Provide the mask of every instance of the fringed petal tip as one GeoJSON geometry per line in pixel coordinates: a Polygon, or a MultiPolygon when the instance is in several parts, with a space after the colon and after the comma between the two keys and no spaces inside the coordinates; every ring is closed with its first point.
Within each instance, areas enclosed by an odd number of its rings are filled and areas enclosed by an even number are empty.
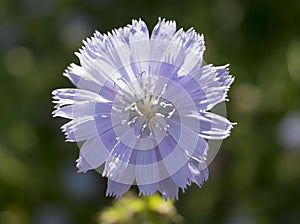
{"type": "Polygon", "coordinates": [[[153,184],[142,185],[138,185],[139,192],[139,196],[143,196],[141,195],[148,196],[153,195],[157,192],[158,184],[159,183],[151,183],[153,184]]]}
{"type": "Polygon", "coordinates": [[[138,196],[154,196],[152,195],[156,194],[156,190],[155,192],[143,192],[139,191],[138,196]]]}
{"type": "MultiPolygon", "coordinates": [[[[164,199],[165,201],[172,200],[177,200],[179,199],[178,195],[178,191],[179,187],[177,185],[177,191],[176,195],[174,194],[171,195],[167,192],[162,192],[157,189],[156,190],[151,192],[143,191],[139,191],[139,196],[152,196],[158,192],[158,190],[160,194],[164,199]]],[[[142,189],[140,188],[144,186],[139,186],[139,189],[142,189]]],[[[181,190],[184,192],[184,189],[181,190]]]]}
{"type": "Polygon", "coordinates": [[[87,162],[84,158],[80,157],[76,160],[76,166],[78,170],[76,171],[79,173],[86,173],[89,169],[88,163],[87,162]]]}
{"type": "Polygon", "coordinates": [[[104,34],[101,33],[97,30],[95,30],[93,37],[84,39],[83,41],[83,45],[75,54],[79,59],[83,58],[86,54],[87,55],[91,56],[91,58],[96,58],[100,56],[99,52],[103,51],[103,54],[107,49],[105,45],[107,42],[116,38],[125,40],[125,43],[128,42],[128,35],[130,30],[139,30],[143,32],[148,33],[148,28],[145,22],[140,18],[138,19],[132,19],[132,23],[124,27],[120,27],[104,34]]]}
{"type": "Polygon", "coordinates": [[[132,23],[130,27],[128,28],[133,28],[133,29],[142,31],[143,32],[147,32],[148,34],[148,30],[147,26],[144,21],[140,18],[138,20],[134,19],[133,18],[132,23]]]}
{"type": "Polygon", "coordinates": [[[163,197],[165,202],[169,201],[167,200],[173,200],[171,201],[178,200],[178,195],[170,197],[170,196],[163,192],[163,193],[160,192],[162,197],[163,197]]]}
{"type": "Polygon", "coordinates": [[[128,191],[131,186],[131,185],[115,182],[115,181],[108,179],[107,181],[107,185],[106,196],[109,197],[116,197],[114,198],[118,199],[123,196],[122,195],[128,191]]]}
{"type": "MultiPolygon", "coordinates": [[[[142,185],[138,185],[139,192],[138,195],[141,196],[151,196],[159,192],[165,201],[172,200],[179,200],[179,188],[184,194],[186,189],[194,183],[200,187],[202,186],[204,182],[208,180],[208,171],[207,167],[200,171],[198,166],[196,164],[200,165],[196,161],[191,171],[191,172],[193,176],[190,178],[186,179],[184,185],[179,186],[179,185],[173,182],[172,177],[166,179],[152,184],[142,185]]],[[[108,179],[108,185],[106,193],[106,196],[113,197],[119,199],[123,194],[129,190],[130,186],[131,185],[116,182],[108,179]]]]}
{"type": "Polygon", "coordinates": [[[166,20],[166,18],[162,18],[160,17],[159,16],[157,25],[162,25],[160,24],[167,25],[176,26],[176,21],[174,20],[166,20]]]}

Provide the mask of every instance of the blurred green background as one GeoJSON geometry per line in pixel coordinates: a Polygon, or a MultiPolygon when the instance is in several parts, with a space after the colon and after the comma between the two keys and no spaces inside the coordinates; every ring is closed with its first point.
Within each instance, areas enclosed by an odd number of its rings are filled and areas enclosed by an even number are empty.
{"type": "Polygon", "coordinates": [[[217,156],[210,166],[210,180],[200,189],[195,186],[190,187],[185,194],[181,193],[175,207],[186,223],[228,223],[232,224],[273,223],[298,223],[300,219],[300,56],[300,0],[273,1],[255,0],[209,0],[205,1],[191,0],[180,1],[174,0],[161,1],[157,0],[73,0],[0,0],[0,161],[0,224],[86,224],[98,222],[97,214],[115,203],[115,199],[105,197],[106,181],[98,173],[91,171],[84,175],[76,173],[75,162],[78,155],[78,148],[76,144],[66,143],[59,127],[67,120],[52,118],[51,90],[61,87],[72,87],[69,81],[61,75],[63,71],[71,62],[79,62],[73,53],[82,45],[82,39],[91,36],[95,29],[104,32],[130,23],[132,18],[141,18],[145,20],[151,31],[159,16],[176,20],[178,26],[187,29],[192,26],[199,32],[205,35],[206,45],[205,60],[216,65],[231,64],[230,69],[236,79],[229,93],[227,108],[229,120],[238,122],[233,131],[231,137],[225,140],[217,156]]]}

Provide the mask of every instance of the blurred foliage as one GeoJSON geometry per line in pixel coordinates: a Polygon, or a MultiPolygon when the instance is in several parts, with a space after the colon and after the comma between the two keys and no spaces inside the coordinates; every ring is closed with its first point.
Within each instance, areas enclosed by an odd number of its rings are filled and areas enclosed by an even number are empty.
{"type": "Polygon", "coordinates": [[[119,201],[114,202],[112,206],[104,209],[99,215],[99,223],[104,224],[178,224],[183,223],[183,219],[177,212],[173,202],[165,202],[163,198],[160,195],[156,194],[153,196],[148,196],[136,197],[134,193],[129,192],[123,197],[119,201]]]}
{"type": "Polygon", "coordinates": [[[229,94],[227,109],[229,119],[238,122],[229,138],[224,141],[218,154],[210,166],[210,180],[200,189],[195,186],[190,187],[175,204],[179,212],[187,223],[298,223],[300,219],[300,121],[300,62],[300,4],[299,0],[274,1],[256,0],[184,0],[147,0],[143,1],[133,0],[0,0],[0,7],[0,219],[0,224],[56,224],[97,223],[96,214],[113,203],[116,208],[115,199],[104,197],[106,185],[105,180],[96,172],[89,172],[83,175],[76,173],[75,162],[78,155],[78,148],[76,144],[66,144],[59,127],[66,121],[50,117],[53,106],[51,102],[51,91],[56,88],[73,86],[61,74],[70,62],[79,62],[72,52],[79,50],[82,39],[92,35],[95,29],[104,32],[128,24],[132,18],[143,18],[152,30],[159,16],[176,20],[179,27],[187,29],[192,26],[200,33],[204,33],[207,49],[204,56],[206,61],[218,65],[230,63],[231,73],[237,78],[229,94]]]}

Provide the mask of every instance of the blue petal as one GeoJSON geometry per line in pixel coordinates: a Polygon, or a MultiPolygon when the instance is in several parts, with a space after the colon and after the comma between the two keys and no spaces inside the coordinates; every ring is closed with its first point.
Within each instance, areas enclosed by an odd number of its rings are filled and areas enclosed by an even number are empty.
{"type": "Polygon", "coordinates": [[[63,89],[57,89],[52,92],[54,101],[53,102],[57,104],[55,108],[80,102],[104,102],[102,103],[112,102],[95,93],[94,93],[90,91],[79,89],[70,89],[67,88],[63,89]]]}
{"type": "Polygon", "coordinates": [[[159,184],[159,182],[154,183],[145,185],[138,185],[139,191],[139,195],[153,195],[157,192],[159,184]]]}
{"type": "Polygon", "coordinates": [[[158,60],[151,60],[150,67],[150,74],[152,74],[154,76],[160,76],[172,79],[175,75],[176,77],[178,70],[179,72],[180,67],[179,67],[168,62],[163,61],[166,59],[160,59],[158,60]]]}
{"type": "Polygon", "coordinates": [[[88,71],[87,71],[82,67],[75,64],[71,64],[65,71],[63,75],[67,77],[75,86],[81,89],[88,90],[98,94],[109,100],[113,100],[116,94],[115,90],[113,88],[113,83],[109,80],[105,81],[107,82],[102,83],[97,80],[97,76],[90,75],[88,71]]]}
{"type": "Polygon", "coordinates": [[[104,132],[112,128],[111,122],[109,117],[103,117],[103,115],[97,115],[93,116],[90,116],[80,117],[68,122],[61,127],[62,131],[65,132],[66,136],[66,140],[72,142],[77,142],[81,141],[97,136],[101,135],[104,132]]]}
{"type": "Polygon", "coordinates": [[[199,163],[198,161],[191,159],[188,164],[188,167],[190,171],[193,176],[193,177],[192,181],[198,185],[199,186],[201,186],[203,183],[204,182],[208,180],[208,178],[209,172],[207,167],[205,163],[199,163]]]}
{"type": "Polygon", "coordinates": [[[164,140],[158,145],[159,149],[159,155],[157,155],[158,159],[159,159],[163,162],[159,165],[160,173],[160,175],[159,180],[163,180],[168,178],[176,173],[190,160],[191,156],[187,154],[183,148],[179,145],[177,143],[171,135],[169,135],[164,138],[164,140]]]}
{"type": "Polygon", "coordinates": [[[94,116],[87,116],[85,117],[81,117],[68,122],[61,127],[62,131],[65,133],[66,137],[66,141],[73,142],[79,142],[93,137],[98,135],[96,124],[96,121],[94,116]]]}
{"type": "Polygon", "coordinates": [[[170,177],[159,182],[159,187],[158,189],[160,193],[161,193],[165,200],[166,202],[168,198],[173,199],[178,199],[178,187],[170,177]]]}
{"type": "Polygon", "coordinates": [[[67,105],[63,107],[59,107],[52,113],[54,117],[62,117],[70,119],[73,119],[85,116],[102,115],[110,115],[112,107],[112,103],[107,103],[97,102],[93,103],[84,101],[85,102],[80,102],[69,105],[67,105]]]}
{"type": "Polygon", "coordinates": [[[172,70],[169,70],[167,74],[171,77],[176,73],[180,76],[188,74],[196,68],[200,68],[202,63],[203,57],[203,53],[205,49],[204,44],[204,40],[203,36],[198,34],[192,29],[185,32],[181,29],[176,32],[176,26],[175,22],[171,22],[163,20],[159,20],[158,24],[157,24],[152,33],[151,40],[151,51],[152,70],[151,68],[153,74],[163,74],[159,72],[164,62],[173,66],[172,70]],[[161,65],[153,63],[155,61],[161,63],[161,65]]]}
{"type": "Polygon", "coordinates": [[[177,145],[177,142],[169,135],[171,134],[167,134],[163,140],[158,144],[159,150],[158,161],[166,159],[174,150],[177,145]]]}
{"type": "Polygon", "coordinates": [[[102,142],[107,150],[110,152],[112,151],[112,150],[118,142],[117,139],[116,135],[113,128],[112,127],[108,129],[100,134],[99,133],[102,142]]]}
{"type": "Polygon", "coordinates": [[[157,156],[156,153],[157,148],[152,148],[154,149],[144,150],[138,150],[134,149],[133,152],[132,157],[134,153],[135,154],[137,155],[133,156],[136,158],[135,165],[149,165],[158,162],[157,156]]]}
{"type": "Polygon", "coordinates": [[[181,108],[181,111],[188,111],[191,106],[196,107],[194,108],[198,111],[202,111],[207,109],[209,105],[209,101],[204,90],[206,87],[196,80],[196,78],[191,76],[192,75],[186,75],[182,76],[173,78],[175,82],[179,84],[181,88],[182,88],[186,91],[186,95],[185,95],[180,96],[179,94],[177,101],[181,108]],[[190,100],[186,100],[186,97],[187,93],[190,100]]]}
{"type": "Polygon", "coordinates": [[[85,42],[85,46],[76,54],[78,56],[81,65],[88,74],[98,81],[101,85],[105,85],[113,90],[116,86],[120,89],[124,89],[126,83],[117,81],[121,79],[128,81],[127,82],[135,80],[135,76],[132,71],[130,67],[130,62],[131,54],[129,46],[127,42],[122,35],[125,33],[129,35],[129,27],[117,30],[114,30],[110,33],[102,35],[96,33],[94,38],[89,39],[85,42]]]}
{"type": "MultiPolygon", "coordinates": [[[[184,118],[181,120],[178,113],[174,113],[172,117],[167,121],[175,127],[171,130],[178,129],[182,126],[193,131],[193,132],[197,133],[202,137],[207,139],[220,140],[224,139],[229,136],[232,128],[235,123],[231,123],[228,119],[216,114],[207,112],[199,112],[197,113],[183,114],[184,118]]],[[[174,133],[178,137],[180,136],[179,133],[174,133]]]]}
{"type": "Polygon", "coordinates": [[[203,59],[203,55],[205,48],[204,43],[204,39],[203,35],[200,35],[193,30],[194,29],[189,29],[188,31],[182,34],[182,45],[184,50],[183,55],[184,53],[184,61],[180,68],[180,70],[178,74],[179,76],[183,76],[189,74],[196,69],[196,70],[200,68],[202,64],[203,59]]]}
{"type": "Polygon", "coordinates": [[[121,142],[118,142],[111,151],[106,161],[103,173],[103,175],[116,182],[126,184],[132,184],[133,181],[135,176],[135,172],[134,167],[130,165],[129,161],[132,153],[132,149],[128,147],[121,142]]]}
{"type": "MultiPolygon", "coordinates": [[[[157,24],[154,28],[151,35],[151,39],[154,40],[160,40],[163,45],[164,43],[164,41],[168,41],[171,40],[176,31],[176,22],[174,21],[166,21],[165,19],[161,20],[159,17],[159,20],[157,24]]],[[[163,48],[162,50],[164,50],[163,48]]],[[[159,57],[159,54],[158,55],[159,57]]]]}
{"type": "Polygon", "coordinates": [[[135,74],[140,74],[144,73],[149,74],[149,63],[148,61],[150,56],[149,35],[148,29],[145,23],[140,19],[139,21],[133,20],[132,22],[132,26],[130,27],[129,36],[129,43],[132,56],[131,59],[131,66],[135,74]]]}
{"type": "Polygon", "coordinates": [[[193,180],[193,176],[189,168],[188,167],[188,161],[183,167],[171,176],[172,179],[176,185],[177,185],[184,190],[185,188],[191,184],[191,180],[193,180]]]}
{"type": "Polygon", "coordinates": [[[227,119],[219,115],[213,113],[205,112],[200,112],[202,113],[188,115],[189,119],[190,117],[190,122],[188,123],[199,122],[200,127],[199,134],[202,137],[208,139],[218,140],[222,140],[228,137],[230,134],[232,128],[235,123],[232,123],[227,119]]]}
{"type": "Polygon", "coordinates": [[[138,186],[146,185],[149,187],[153,187],[151,184],[158,182],[160,179],[160,173],[161,171],[159,167],[157,162],[158,162],[156,154],[155,149],[151,149],[146,151],[139,150],[137,153],[136,164],[135,169],[136,167],[136,181],[138,186]]]}
{"type": "Polygon", "coordinates": [[[208,180],[208,169],[205,163],[206,162],[200,162],[197,160],[191,158],[181,169],[171,176],[171,177],[175,184],[179,186],[184,191],[186,187],[191,185],[192,182],[196,183],[200,187],[204,182],[208,180]]]}
{"type": "Polygon", "coordinates": [[[107,181],[107,185],[106,196],[112,196],[118,198],[120,198],[124,193],[128,191],[131,186],[131,185],[115,182],[115,181],[108,179],[107,181]]]}
{"type": "Polygon", "coordinates": [[[199,130],[194,130],[189,127],[188,125],[184,124],[184,121],[181,125],[176,122],[170,119],[168,122],[170,125],[169,129],[168,129],[171,136],[173,137],[177,144],[179,144],[182,148],[184,152],[187,156],[192,157],[199,160],[199,161],[203,161],[205,158],[205,154],[208,148],[208,144],[207,143],[203,138],[199,136],[197,132],[199,130]]]}
{"type": "MultiPolygon", "coordinates": [[[[105,54],[109,59],[110,64],[111,64],[114,69],[113,73],[110,74],[111,76],[116,74],[118,71],[120,75],[117,79],[120,78],[127,81],[128,82],[132,82],[136,81],[136,78],[137,74],[135,74],[130,65],[132,63],[131,58],[132,60],[132,53],[127,41],[125,41],[121,34],[119,30],[115,30],[112,34],[108,33],[109,34],[104,36],[104,43],[107,48],[107,50],[105,54]]],[[[132,87],[137,91],[138,90],[136,87],[132,87]]],[[[134,83],[131,84],[134,85],[134,83]]]]}
{"type": "Polygon", "coordinates": [[[107,157],[109,154],[106,148],[101,141],[98,136],[97,137],[89,139],[83,144],[80,150],[80,155],[78,161],[77,159],[77,164],[78,172],[85,172],[91,169],[95,169],[102,165],[105,161],[107,157]]]}
{"type": "Polygon", "coordinates": [[[100,135],[101,137],[102,134],[107,132],[107,131],[112,129],[113,128],[111,120],[111,117],[106,115],[100,115],[102,116],[97,116],[100,118],[96,120],[97,128],[98,135],[100,135]]]}
{"type": "Polygon", "coordinates": [[[200,69],[193,71],[190,75],[200,84],[201,88],[204,93],[206,100],[203,98],[194,98],[195,102],[200,104],[200,108],[204,110],[209,110],[213,108],[217,104],[226,100],[228,90],[229,90],[230,86],[234,80],[234,79],[229,73],[228,65],[217,67],[211,65],[207,65],[200,69]]]}
{"type": "Polygon", "coordinates": [[[214,66],[209,65],[195,70],[189,74],[182,76],[174,78],[174,81],[181,85],[184,89],[189,95],[193,101],[187,101],[182,98],[185,96],[180,96],[178,100],[181,102],[183,102],[179,104],[184,108],[189,106],[193,102],[198,111],[202,111],[209,110],[219,103],[225,100],[227,95],[228,90],[234,79],[229,75],[229,71],[227,66],[214,67],[214,66]]]}
{"type": "Polygon", "coordinates": [[[176,25],[175,21],[165,21],[165,19],[161,20],[159,17],[159,20],[157,24],[154,28],[151,35],[150,44],[150,62],[151,60],[150,69],[150,74],[155,75],[167,76],[171,77],[178,69],[178,67],[174,66],[168,62],[168,61],[165,57],[166,51],[168,48],[171,40],[176,32],[176,25]]]}

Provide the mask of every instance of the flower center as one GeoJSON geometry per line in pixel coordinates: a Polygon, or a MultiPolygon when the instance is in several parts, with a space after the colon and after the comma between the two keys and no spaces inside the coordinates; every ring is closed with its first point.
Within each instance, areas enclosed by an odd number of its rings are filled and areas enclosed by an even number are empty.
{"type": "Polygon", "coordinates": [[[128,124],[131,128],[134,134],[139,137],[143,138],[153,134],[154,129],[166,130],[167,128],[166,124],[163,120],[171,117],[175,110],[175,107],[170,103],[169,103],[164,99],[160,97],[152,95],[147,95],[143,98],[138,100],[130,105],[127,109],[129,109],[129,113],[128,124]]]}
{"type": "Polygon", "coordinates": [[[147,96],[142,99],[141,99],[136,102],[137,110],[137,111],[139,115],[145,117],[143,118],[149,122],[154,115],[159,111],[158,101],[160,101],[156,98],[151,95],[149,96],[147,96]]]}

